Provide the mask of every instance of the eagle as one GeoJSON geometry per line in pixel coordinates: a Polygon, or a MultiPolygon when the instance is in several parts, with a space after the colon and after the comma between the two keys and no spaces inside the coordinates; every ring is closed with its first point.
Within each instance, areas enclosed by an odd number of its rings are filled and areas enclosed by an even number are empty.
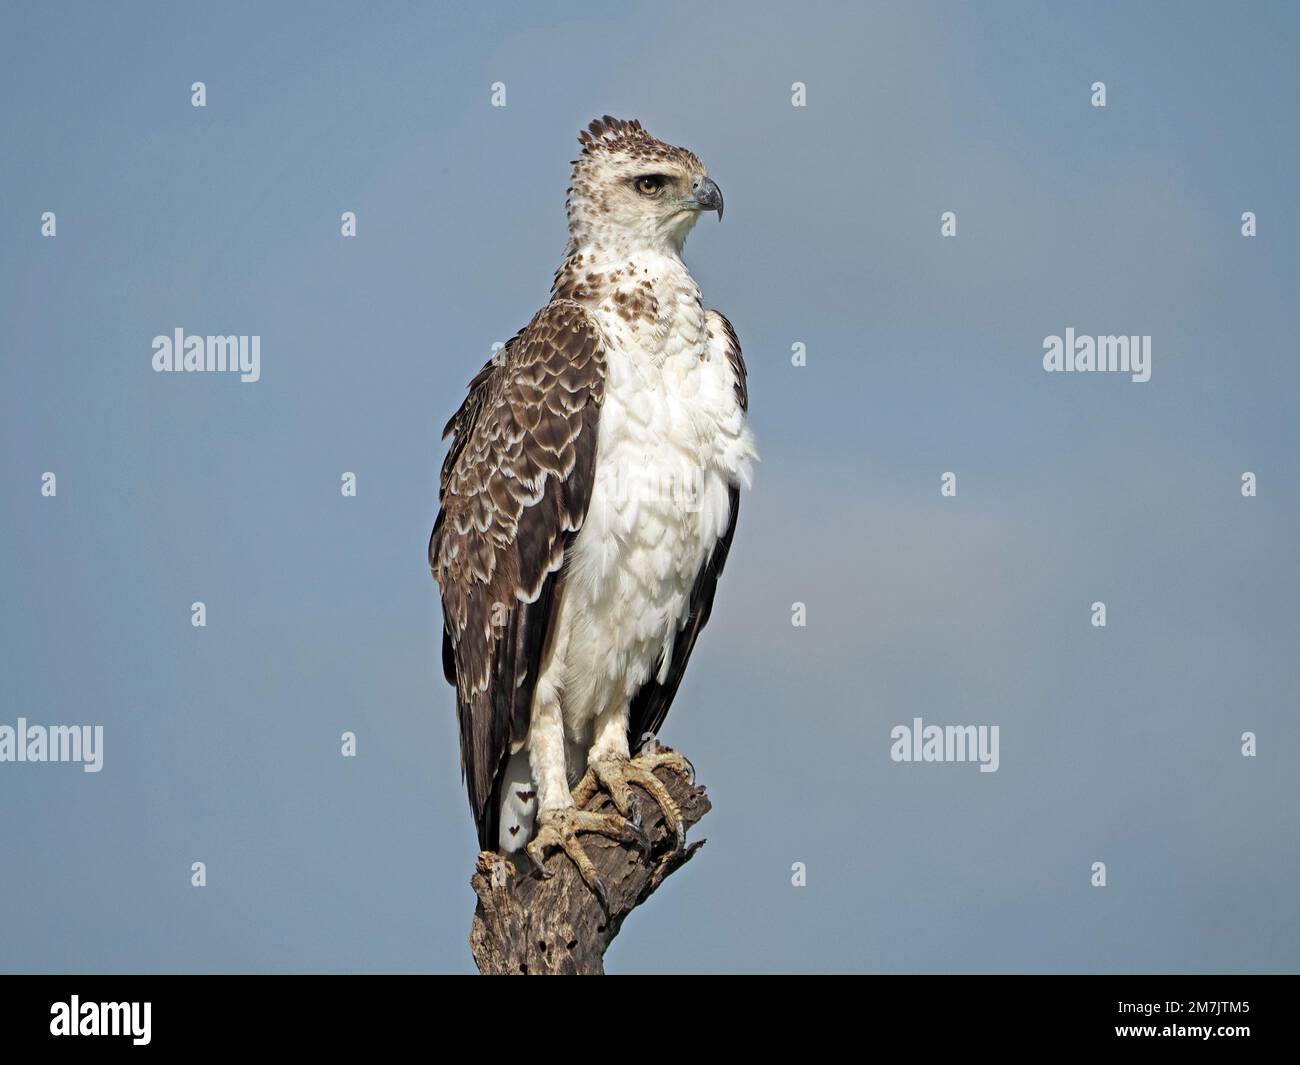
{"type": "Polygon", "coordinates": [[[603,116],[581,131],[567,196],[568,244],[545,306],[479,371],[442,435],[451,439],[441,471],[438,513],[429,544],[429,564],[440,589],[444,621],[442,660],[446,679],[455,687],[462,770],[481,848],[512,856],[542,872],[546,854],[561,849],[602,901],[605,892],[579,837],[592,833],[648,847],[631,785],[638,785],[655,800],[680,849],[685,830],[680,809],[653,770],[668,763],[690,772],[684,758],[654,743],[711,609],[736,528],[740,490],[749,487],[757,451],[748,420],[747,374],[737,334],[725,316],[703,305],[700,289],[681,258],[685,241],[702,212],[723,213],[723,194],[696,154],[653,138],[638,122],[603,116]],[[608,792],[615,811],[584,811],[573,798],[600,788],[608,792]]]}

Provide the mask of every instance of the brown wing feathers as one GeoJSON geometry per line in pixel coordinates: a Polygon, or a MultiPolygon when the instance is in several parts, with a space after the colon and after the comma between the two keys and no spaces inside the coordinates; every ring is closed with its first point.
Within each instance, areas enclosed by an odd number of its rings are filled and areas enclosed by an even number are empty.
{"type": "Polygon", "coordinates": [[[429,562],[442,591],[445,625],[443,659],[448,678],[456,686],[463,772],[483,848],[496,847],[499,779],[513,742],[526,736],[532,697],[560,593],[564,552],[585,517],[593,480],[597,420],[604,387],[605,359],[595,324],[581,307],[565,300],[550,303],[474,378],[466,401],[447,426],[454,438],[442,471],[439,513],[430,542],[429,562]]]}

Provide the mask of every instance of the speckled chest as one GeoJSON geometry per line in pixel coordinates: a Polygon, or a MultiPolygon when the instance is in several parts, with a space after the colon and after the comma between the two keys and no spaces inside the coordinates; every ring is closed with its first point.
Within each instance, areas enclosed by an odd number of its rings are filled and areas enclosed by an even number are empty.
{"type": "Polygon", "coordinates": [[[677,256],[651,252],[618,256],[617,260],[578,251],[570,256],[557,276],[554,297],[573,299],[586,305],[598,319],[610,347],[656,362],[687,352],[702,355],[706,340],[705,318],[698,287],[677,256]]]}
{"type": "MultiPolygon", "coordinates": [[[[694,578],[727,522],[727,473],[714,461],[719,430],[713,397],[727,390],[716,378],[723,369],[709,356],[707,327],[698,288],[683,267],[635,261],[588,302],[605,338],[607,371],[591,503],[572,557],[566,600],[587,639],[569,647],[570,664],[584,680],[605,676],[608,689],[597,682],[589,692],[592,710],[610,699],[629,698],[671,651],[673,638],[687,610],[694,578]],[[601,661],[585,661],[588,648],[601,648],[601,661]]],[[[584,686],[575,675],[569,692],[581,703],[588,703],[584,686]]]]}

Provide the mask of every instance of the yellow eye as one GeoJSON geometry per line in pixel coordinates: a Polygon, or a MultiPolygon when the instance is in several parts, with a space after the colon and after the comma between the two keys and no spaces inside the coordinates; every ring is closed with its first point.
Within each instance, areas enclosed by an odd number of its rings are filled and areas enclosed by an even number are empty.
{"type": "Polygon", "coordinates": [[[665,186],[665,178],[661,175],[655,175],[644,175],[637,178],[635,184],[637,191],[644,195],[653,195],[659,192],[665,186]]]}

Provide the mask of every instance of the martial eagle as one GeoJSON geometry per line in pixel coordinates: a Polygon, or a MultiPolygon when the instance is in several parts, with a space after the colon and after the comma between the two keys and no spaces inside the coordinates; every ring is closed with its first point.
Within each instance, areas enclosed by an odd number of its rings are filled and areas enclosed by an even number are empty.
{"type": "Polygon", "coordinates": [[[563,848],[596,894],[604,890],[577,836],[588,832],[645,844],[630,786],[637,783],[656,799],[680,846],[685,838],[680,810],[652,770],[678,755],[644,747],[665,719],[711,606],[736,527],[740,488],[749,486],[756,449],[747,421],[746,371],[736,333],[724,315],[704,308],[699,289],[680,257],[685,239],[702,212],[723,212],[723,194],[693,152],[654,139],[638,122],[603,117],[582,131],[567,200],[569,242],[547,305],[471,380],[467,397],[443,432],[452,439],[440,476],[440,509],[429,544],[429,563],[441,590],[444,618],[443,667],[456,690],[462,766],[481,847],[509,854],[523,850],[539,869],[548,849],[563,848]],[[571,788],[584,776],[607,791],[621,816],[577,809],[571,788]]]}

